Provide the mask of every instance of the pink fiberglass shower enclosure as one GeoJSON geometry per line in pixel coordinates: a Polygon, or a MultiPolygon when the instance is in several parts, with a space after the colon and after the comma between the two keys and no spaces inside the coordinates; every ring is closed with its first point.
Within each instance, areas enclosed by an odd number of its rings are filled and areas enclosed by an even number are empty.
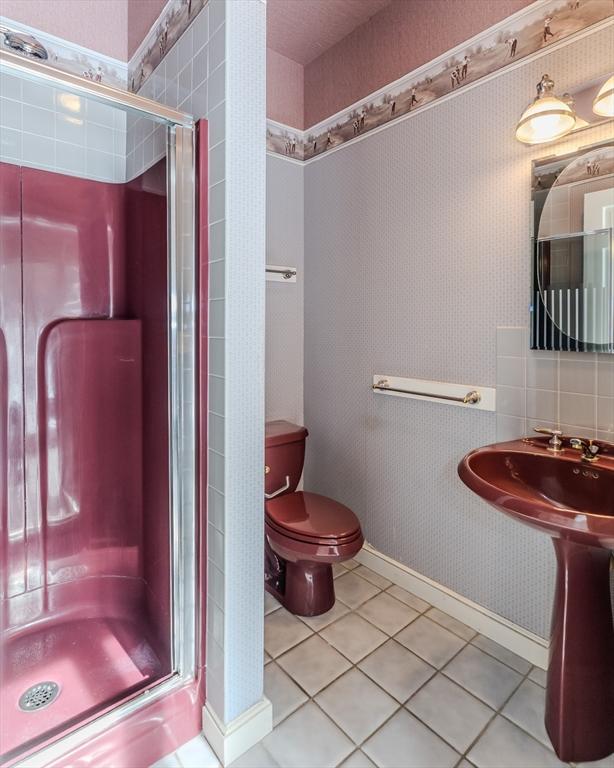
{"type": "Polygon", "coordinates": [[[1,652],[0,665],[0,762],[9,762],[172,674],[169,483],[167,219],[166,164],[162,161],[129,184],[112,184],[0,163],[0,597],[1,652]]]}

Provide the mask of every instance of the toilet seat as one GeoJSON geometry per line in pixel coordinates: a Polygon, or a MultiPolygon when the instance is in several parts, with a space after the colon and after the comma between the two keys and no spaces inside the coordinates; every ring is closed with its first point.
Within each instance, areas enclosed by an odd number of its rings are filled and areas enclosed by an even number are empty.
{"type": "Polygon", "coordinates": [[[362,536],[359,522],[355,514],[347,507],[327,497],[308,492],[297,491],[268,500],[265,504],[265,518],[268,525],[282,535],[308,544],[323,545],[347,544],[362,536]]]}

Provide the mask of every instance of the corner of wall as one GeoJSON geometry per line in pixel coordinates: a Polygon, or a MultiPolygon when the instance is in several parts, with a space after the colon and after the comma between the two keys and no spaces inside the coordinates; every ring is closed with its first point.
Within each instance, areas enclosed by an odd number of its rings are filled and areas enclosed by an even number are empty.
{"type": "Polygon", "coordinates": [[[261,700],[263,687],[263,578],[262,574],[264,467],[264,323],[265,301],[264,278],[265,250],[265,145],[257,136],[264,136],[266,121],[266,4],[249,0],[233,0],[225,2],[225,100],[226,122],[225,145],[225,316],[223,364],[225,386],[224,475],[224,566],[225,570],[224,665],[224,723],[230,723],[261,700]]]}

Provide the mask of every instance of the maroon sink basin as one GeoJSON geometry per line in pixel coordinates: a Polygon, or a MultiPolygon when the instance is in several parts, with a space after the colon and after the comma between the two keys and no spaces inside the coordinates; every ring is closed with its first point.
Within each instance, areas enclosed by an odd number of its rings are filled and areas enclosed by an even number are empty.
{"type": "Polygon", "coordinates": [[[579,451],[567,447],[560,453],[553,453],[547,450],[547,438],[529,438],[480,448],[467,454],[459,464],[459,474],[464,483],[478,495],[502,511],[554,537],[562,537],[583,544],[614,550],[614,455],[607,444],[603,443],[598,461],[590,463],[582,460],[579,451]]]}
{"type": "Polygon", "coordinates": [[[568,447],[570,439],[563,437],[564,450],[557,454],[548,450],[548,438],[529,438],[483,447],[469,453],[460,462],[458,472],[464,483],[474,492],[502,512],[551,536],[557,560],[557,582],[553,608],[547,686],[545,724],[556,753],[565,762],[582,763],[601,759],[614,753],[614,628],[610,590],[611,551],[614,547],[614,445],[600,442],[599,461],[586,462],[578,451],[568,447]]]}

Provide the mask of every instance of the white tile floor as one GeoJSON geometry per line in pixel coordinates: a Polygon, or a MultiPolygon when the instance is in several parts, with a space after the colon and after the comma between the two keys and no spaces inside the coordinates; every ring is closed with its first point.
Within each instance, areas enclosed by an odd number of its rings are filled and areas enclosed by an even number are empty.
{"type": "Polygon", "coordinates": [[[199,735],[181,746],[173,753],[166,755],[149,768],[220,768],[220,764],[216,756],[203,736],[199,735]]]}
{"type": "MultiPolygon", "coordinates": [[[[375,766],[382,768],[497,768],[538,768],[562,765],[552,750],[544,728],[545,675],[543,671],[373,572],[353,561],[335,567],[336,605],[325,616],[301,619],[290,614],[267,594],[265,598],[265,693],[273,704],[274,731],[233,764],[232,768],[356,768],[375,766]]],[[[614,768],[614,757],[591,765],[595,768],[614,768]]]]}
{"type": "MultiPolygon", "coordinates": [[[[336,604],[325,616],[301,619],[286,612],[270,595],[265,594],[265,692],[273,704],[274,731],[234,763],[230,768],[474,768],[540,768],[563,765],[555,756],[544,728],[545,673],[516,655],[354,561],[335,567],[336,604]]],[[[204,739],[199,736],[159,762],[152,768],[219,768],[219,762],[204,739]]],[[[614,768],[614,756],[580,768],[614,768]]]]}

